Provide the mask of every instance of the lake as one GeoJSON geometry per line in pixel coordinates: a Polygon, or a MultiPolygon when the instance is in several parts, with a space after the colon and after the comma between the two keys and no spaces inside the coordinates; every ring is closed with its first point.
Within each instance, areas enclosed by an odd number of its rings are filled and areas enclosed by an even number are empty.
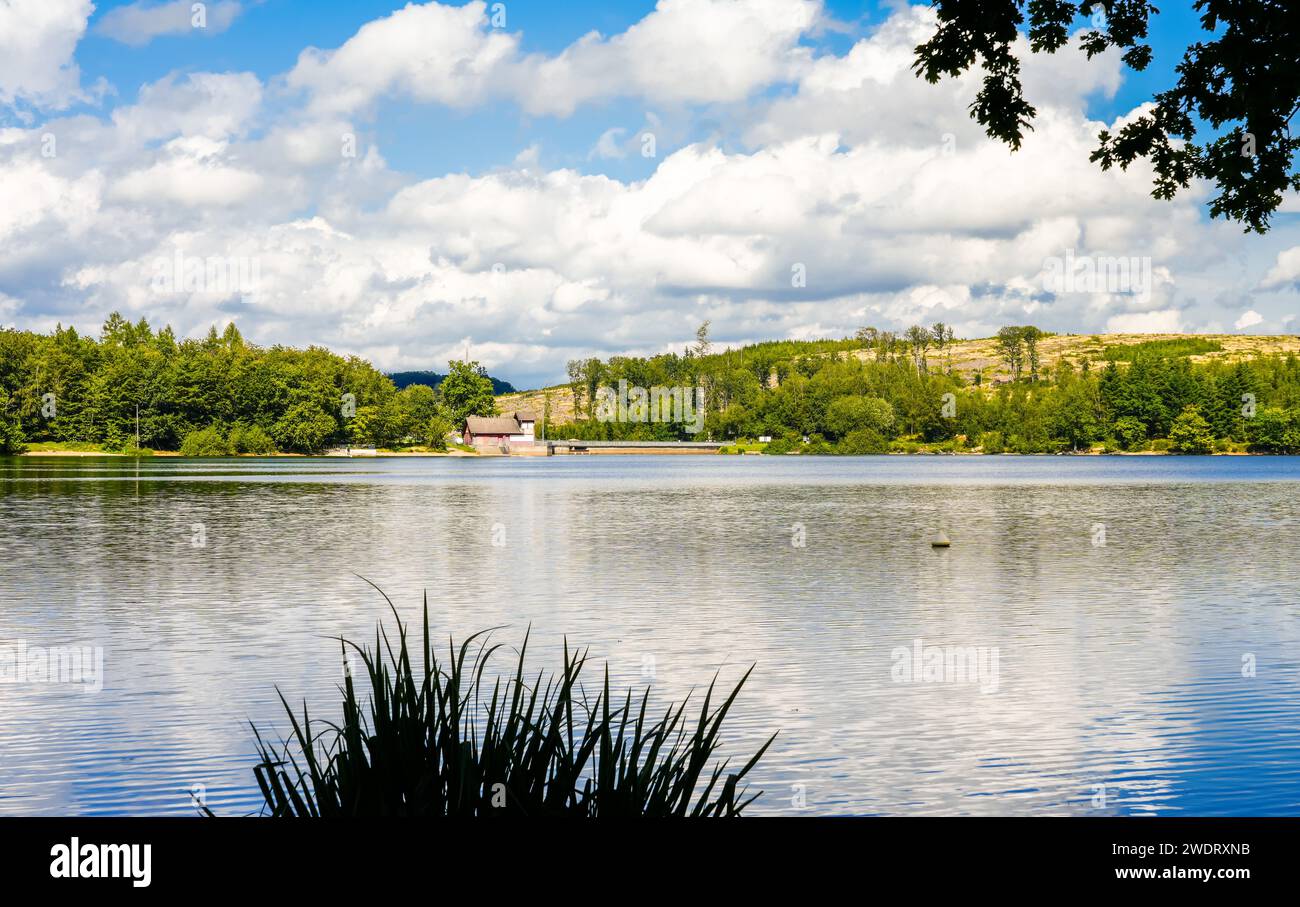
{"type": "Polygon", "coordinates": [[[257,811],[252,722],[278,735],[288,726],[275,691],[333,718],[342,674],[338,635],[370,641],[387,605],[358,575],[383,587],[406,618],[417,619],[426,589],[435,631],[443,639],[497,626],[496,639],[515,646],[531,624],[530,665],[553,668],[564,640],[590,648],[592,683],[607,660],[616,688],[652,684],[660,704],[757,666],[724,730],[727,753],[749,754],[774,730],[781,734],[752,777],[756,814],[1271,815],[1300,813],[1300,459],[1250,457],[711,457],[582,456],[533,459],[215,460],[76,458],[0,458],[0,648],[82,646],[102,649],[102,684],[0,683],[0,814],[194,815],[193,790],[221,815],[257,811]],[[929,545],[937,528],[953,540],[948,550],[929,545]]]}

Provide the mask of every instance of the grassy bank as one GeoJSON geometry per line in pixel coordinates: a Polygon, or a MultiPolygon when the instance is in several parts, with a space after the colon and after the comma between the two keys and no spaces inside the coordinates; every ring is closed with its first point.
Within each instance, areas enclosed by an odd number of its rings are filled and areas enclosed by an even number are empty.
{"type": "MultiPolygon", "coordinates": [[[[970,445],[962,437],[936,442],[925,442],[914,439],[898,439],[872,453],[894,455],[1027,456],[1067,455],[1074,456],[1128,456],[1179,455],[1168,439],[1158,439],[1133,450],[1098,443],[1076,449],[1066,448],[1050,451],[1023,452],[1000,448],[986,449],[980,445],[970,445]]],[[[834,447],[823,442],[811,441],[807,444],[790,442],[763,444],[752,442],[739,443],[719,449],[719,453],[724,455],[755,454],[770,456],[788,456],[854,455],[838,453],[834,447]]],[[[1250,451],[1246,443],[1221,441],[1214,450],[1204,451],[1204,455],[1268,455],[1250,451]]]]}
{"type": "Polygon", "coordinates": [[[130,448],[126,450],[107,450],[103,445],[83,442],[33,442],[26,444],[22,455],[29,456],[98,456],[131,457],[177,456],[173,453],[161,452],[145,448],[130,448]]]}
{"type": "MultiPolygon", "coordinates": [[[[1086,448],[1026,453],[1003,449],[986,450],[981,445],[969,446],[959,439],[931,443],[903,439],[894,441],[877,451],[845,454],[824,443],[766,443],[743,441],[718,448],[716,455],[808,456],[899,455],[925,456],[942,455],[975,456],[1035,456],[1058,455],[1087,456],[1115,455],[1122,456],[1156,456],[1177,454],[1166,439],[1149,442],[1141,448],[1128,450],[1097,443],[1086,448]]],[[[29,445],[20,457],[105,457],[124,458],[147,457],[181,458],[177,452],[144,450],[137,452],[106,451],[100,445],[43,442],[29,445]]],[[[375,454],[354,457],[360,459],[408,458],[460,458],[481,456],[470,446],[449,444],[447,451],[435,451],[425,448],[382,449],[375,454]]],[[[1243,443],[1223,443],[1207,455],[1266,455],[1251,451],[1243,443]]],[[[682,451],[645,449],[633,452],[640,456],[680,456],[685,453],[701,456],[715,455],[710,451],[682,451]]],[[[311,455],[291,453],[228,456],[221,459],[305,459],[311,455]]],[[[539,459],[535,456],[515,459],[539,459]]]]}
{"type": "MultiPolygon", "coordinates": [[[[163,457],[178,458],[184,456],[180,452],[146,449],[108,450],[104,445],[81,442],[34,442],[26,444],[21,456],[114,457],[122,458],[145,457],[163,457]]],[[[448,443],[446,451],[439,451],[426,447],[415,447],[380,449],[376,456],[385,457],[439,457],[477,455],[474,449],[465,445],[448,443]]],[[[274,452],[262,454],[226,454],[219,458],[253,459],[276,458],[303,458],[311,455],[289,452],[274,452]]],[[[214,457],[198,457],[209,460],[214,457]]]]}

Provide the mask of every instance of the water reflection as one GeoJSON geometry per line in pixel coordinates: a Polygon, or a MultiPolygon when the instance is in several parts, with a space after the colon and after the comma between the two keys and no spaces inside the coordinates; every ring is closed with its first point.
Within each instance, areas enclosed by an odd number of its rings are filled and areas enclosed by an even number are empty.
{"type": "Polygon", "coordinates": [[[730,730],[736,752],[753,749],[775,727],[782,735],[755,776],[759,811],[898,814],[1295,813],[1300,807],[1300,714],[1295,547],[1300,463],[1292,458],[693,458],[591,457],[520,461],[173,460],[43,459],[0,460],[0,643],[102,645],[106,690],[93,696],[59,684],[0,685],[0,813],[191,814],[190,787],[199,784],[218,813],[257,809],[250,721],[283,726],[274,688],[332,706],[341,671],[335,636],[369,637],[386,606],[354,573],[376,579],[411,618],[427,589],[436,628],[459,636],[495,624],[513,644],[531,623],[538,665],[556,663],[563,638],[587,645],[622,687],[652,679],[662,698],[679,697],[720,669],[725,680],[758,663],[730,730]],[[996,694],[969,684],[893,682],[891,650],[924,643],[997,648],[1001,670],[996,694]],[[941,524],[955,545],[937,552],[926,541],[941,524]],[[803,524],[806,547],[792,546],[795,524],[803,524]],[[1242,676],[1246,656],[1254,656],[1255,677],[1242,676]]]}

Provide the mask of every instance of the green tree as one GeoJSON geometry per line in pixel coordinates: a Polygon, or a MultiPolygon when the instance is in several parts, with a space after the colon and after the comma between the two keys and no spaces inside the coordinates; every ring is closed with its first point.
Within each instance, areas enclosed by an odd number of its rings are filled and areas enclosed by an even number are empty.
{"type": "Polygon", "coordinates": [[[25,448],[24,438],[19,419],[10,409],[10,397],[0,387],[0,455],[11,455],[21,453],[25,448]]]}
{"type": "Polygon", "coordinates": [[[1197,407],[1188,405],[1174,421],[1170,429],[1169,437],[1173,450],[1186,454],[1208,454],[1213,448],[1215,439],[1208,423],[1201,415],[1197,407]]]}
{"type": "Polygon", "coordinates": [[[231,446],[226,438],[217,427],[214,426],[191,432],[185,436],[180,448],[180,454],[184,457],[226,457],[231,455],[231,446]]]}
{"type": "Polygon", "coordinates": [[[894,409],[886,400],[853,395],[840,397],[832,401],[828,407],[823,422],[825,433],[832,438],[844,438],[855,431],[866,430],[882,435],[892,430],[895,419],[894,409]]]}
{"type": "Polygon", "coordinates": [[[439,386],[443,410],[457,428],[463,428],[468,416],[491,416],[497,413],[492,383],[485,370],[476,362],[449,361],[449,374],[439,386]]]}
{"type": "Polygon", "coordinates": [[[294,452],[311,453],[319,451],[338,430],[337,421],[314,402],[301,402],[292,406],[275,424],[272,435],[280,449],[294,452]]]}
{"type": "Polygon", "coordinates": [[[1074,376],[1066,363],[1059,380],[1059,388],[1052,400],[1050,429],[1052,436],[1063,441],[1075,450],[1090,446],[1101,430],[1100,408],[1094,383],[1074,376]]]}
{"type": "Polygon", "coordinates": [[[265,456],[275,453],[275,446],[271,437],[261,426],[238,424],[231,429],[228,440],[231,452],[235,454],[246,454],[260,456],[265,456]]]}
{"type": "Polygon", "coordinates": [[[709,355],[712,348],[712,343],[709,336],[711,322],[707,320],[697,328],[696,335],[696,341],[692,349],[693,355],[701,358],[709,355]]]}
{"type": "Polygon", "coordinates": [[[1007,326],[1000,329],[996,337],[999,353],[1006,364],[1011,374],[1012,381],[1019,381],[1024,359],[1023,336],[1019,327],[1007,326]]]}
{"type": "Polygon", "coordinates": [[[412,384],[400,391],[397,398],[397,404],[399,412],[397,433],[400,437],[411,436],[421,440],[426,440],[426,430],[431,420],[440,415],[437,395],[431,387],[421,384],[412,384]]]}
{"type": "Polygon", "coordinates": [[[981,433],[978,438],[978,445],[985,454],[997,455],[1005,452],[1005,442],[1002,433],[998,431],[987,431],[981,433]]]}
{"type": "MultiPolygon", "coordinates": [[[[953,328],[943,322],[935,322],[931,329],[933,340],[936,347],[942,356],[946,350],[950,350],[955,337],[953,328]]],[[[945,360],[945,364],[950,370],[951,366],[951,353],[949,352],[945,360]]]]}
{"type": "Polygon", "coordinates": [[[1147,440],[1146,426],[1139,420],[1131,416],[1124,416],[1114,422],[1113,429],[1114,437],[1122,449],[1131,451],[1140,448],[1147,440]]]}
{"type": "Polygon", "coordinates": [[[1260,409],[1249,425],[1248,434],[1251,450],[1269,453],[1289,453],[1300,450],[1300,412],[1271,406],[1260,409]]]}
{"type": "Polygon", "coordinates": [[[905,336],[910,346],[911,355],[918,372],[925,373],[928,369],[927,352],[933,338],[930,332],[921,325],[913,325],[906,330],[905,336]]]}
{"type": "MultiPolygon", "coordinates": [[[[1151,108],[1113,133],[1102,131],[1091,159],[1105,169],[1148,158],[1155,173],[1153,197],[1169,200],[1195,180],[1212,181],[1220,190],[1210,203],[1211,215],[1231,218],[1262,234],[1287,193],[1300,190],[1293,157],[1300,148],[1300,136],[1293,136],[1290,125],[1300,106],[1300,80],[1297,76],[1296,49],[1300,44],[1300,10],[1292,0],[1195,0],[1204,34],[1188,46],[1177,68],[1177,84],[1155,94],[1151,108]],[[1197,142],[1200,128],[1209,133],[1207,140],[1197,142]]],[[[1032,52],[1054,53],[1068,42],[1069,29],[1077,19],[1104,13],[1106,19],[1082,35],[1080,45],[1089,58],[1115,47],[1128,67],[1144,71],[1153,56],[1147,41],[1149,16],[1157,8],[1145,0],[1055,0],[1026,3],[1022,0],[935,0],[939,28],[931,39],[917,47],[914,69],[931,83],[979,67],[984,82],[969,110],[990,136],[1018,149],[1037,112],[1023,95],[1016,49],[1028,9],[1028,46],[1032,52]]]]}
{"type": "Polygon", "coordinates": [[[424,424],[421,431],[421,439],[431,450],[443,451],[447,449],[447,436],[455,429],[451,422],[441,415],[434,414],[424,424]]]}
{"type": "Polygon", "coordinates": [[[842,455],[866,455],[887,453],[889,449],[889,442],[878,432],[868,429],[860,429],[851,432],[844,436],[835,447],[835,452],[842,455]]]}
{"type": "Polygon", "coordinates": [[[1044,335],[1042,331],[1034,326],[1029,325],[1018,328],[1025,348],[1025,355],[1030,372],[1030,381],[1038,382],[1040,361],[1038,349],[1038,342],[1044,335]]]}
{"type": "Polygon", "coordinates": [[[376,437],[379,420],[379,411],[377,407],[371,406],[360,406],[353,416],[347,419],[346,428],[349,440],[353,446],[379,445],[376,437]]]}
{"type": "Polygon", "coordinates": [[[566,367],[570,389],[573,398],[575,416],[583,410],[582,396],[585,385],[583,378],[583,360],[568,360],[566,367]]]}

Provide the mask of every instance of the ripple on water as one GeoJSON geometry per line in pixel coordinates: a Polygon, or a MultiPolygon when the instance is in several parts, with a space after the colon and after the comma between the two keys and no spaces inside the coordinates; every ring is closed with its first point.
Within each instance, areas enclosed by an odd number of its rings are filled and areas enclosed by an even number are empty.
{"type": "Polygon", "coordinates": [[[554,664],[564,640],[587,645],[620,687],[653,681],[661,703],[696,690],[716,671],[732,682],[752,663],[758,666],[728,725],[729,752],[741,753],[782,731],[752,783],[766,792],[755,811],[884,814],[1293,814],[1300,810],[1300,680],[1296,600],[1299,461],[1292,458],[707,458],[578,457],[543,460],[322,460],[156,461],[31,459],[0,461],[0,644],[102,646],[105,689],[91,695],[61,684],[0,685],[0,814],[193,814],[194,789],[219,813],[257,811],[251,719],[263,728],[284,729],[276,688],[330,710],[341,674],[337,635],[370,638],[386,606],[354,573],[377,580],[410,618],[426,589],[440,635],[503,625],[498,638],[514,644],[531,623],[534,664],[554,664]],[[916,644],[997,649],[997,686],[896,680],[896,655],[916,644]],[[955,546],[935,552],[926,541],[944,527],[955,546]],[[491,544],[495,524],[505,528],[505,547],[491,544]]]}

